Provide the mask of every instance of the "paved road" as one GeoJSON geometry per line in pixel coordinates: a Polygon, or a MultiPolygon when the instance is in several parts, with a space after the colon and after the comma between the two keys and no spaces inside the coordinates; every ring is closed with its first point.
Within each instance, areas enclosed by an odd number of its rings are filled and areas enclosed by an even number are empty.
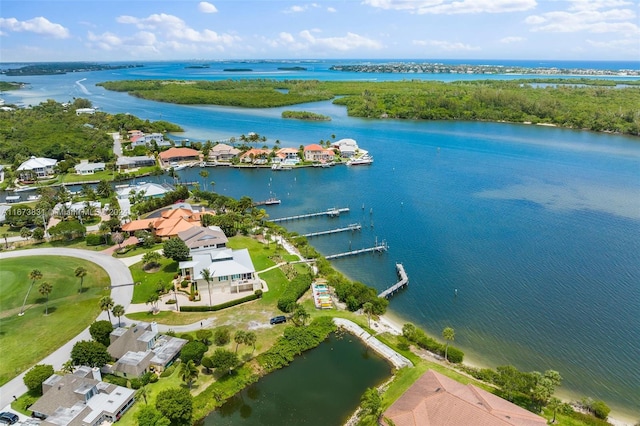
{"type": "MultiPolygon", "coordinates": [[[[98,264],[108,273],[112,286],[116,286],[133,283],[131,273],[125,264],[119,260],[104,254],[84,250],[60,248],[41,248],[0,253],[0,260],[4,259],[28,256],[54,255],[80,258],[98,264]]],[[[50,355],[37,363],[42,364],[51,364],[57,371],[69,359],[72,347],[78,341],[91,339],[88,327],[77,336],[50,355]]],[[[0,388],[0,407],[4,407],[10,404],[13,399],[12,397],[21,395],[27,391],[23,381],[24,372],[0,388]]],[[[119,304],[127,308],[131,302],[133,294],[133,285],[126,285],[121,287],[112,287],[111,295],[115,304],[119,304]]],[[[97,320],[107,320],[107,313],[102,311],[97,320]]]]}

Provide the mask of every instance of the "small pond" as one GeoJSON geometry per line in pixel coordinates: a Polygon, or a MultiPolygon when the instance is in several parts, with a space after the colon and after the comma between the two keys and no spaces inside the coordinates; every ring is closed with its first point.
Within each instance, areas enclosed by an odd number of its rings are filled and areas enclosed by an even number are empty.
{"type": "Polygon", "coordinates": [[[203,422],[204,426],[215,425],[279,425],[340,426],[350,416],[359,404],[360,397],[367,388],[378,385],[391,375],[391,368],[389,364],[355,337],[349,334],[334,334],[319,346],[298,357],[287,367],[274,372],[264,377],[229,400],[221,407],[209,415],[203,422]]]}

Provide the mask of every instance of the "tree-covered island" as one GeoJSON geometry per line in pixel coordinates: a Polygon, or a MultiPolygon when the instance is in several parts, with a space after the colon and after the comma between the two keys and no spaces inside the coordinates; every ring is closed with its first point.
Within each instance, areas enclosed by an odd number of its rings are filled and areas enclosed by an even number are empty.
{"type": "Polygon", "coordinates": [[[306,111],[295,111],[287,110],[282,113],[282,118],[295,119],[313,121],[331,121],[330,117],[325,115],[306,111]]]}
{"type": "Polygon", "coordinates": [[[419,80],[382,82],[295,80],[255,80],[227,80],[214,82],[137,80],[103,82],[98,84],[109,90],[125,92],[140,98],[180,104],[207,104],[253,108],[267,108],[330,100],[335,104],[347,106],[348,115],[356,117],[425,120],[471,120],[522,123],[540,123],[585,130],[640,135],[640,114],[637,108],[637,101],[640,97],[640,88],[632,84],[621,86],[587,86],[583,79],[564,80],[560,83],[540,83],[535,80],[501,80],[444,82],[419,80]]]}
{"type": "Polygon", "coordinates": [[[109,70],[123,69],[141,67],[144,65],[135,65],[131,64],[125,65],[113,65],[79,62],[63,62],[61,63],[52,63],[32,64],[17,68],[13,68],[0,70],[0,73],[10,76],[54,75],[65,74],[71,72],[83,72],[109,70]]]}

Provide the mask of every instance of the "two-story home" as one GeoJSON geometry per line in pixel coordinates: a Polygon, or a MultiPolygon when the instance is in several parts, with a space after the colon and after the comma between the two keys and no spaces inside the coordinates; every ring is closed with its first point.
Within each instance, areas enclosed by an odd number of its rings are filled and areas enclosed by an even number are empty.
{"type": "Polygon", "coordinates": [[[266,149],[257,148],[253,148],[240,155],[240,161],[244,163],[259,164],[266,164],[268,160],[267,159],[269,155],[270,151],[266,149]]]}
{"type": "Polygon", "coordinates": [[[332,147],[338,150],[342,158],[350,158],[356,155],[359,150],[357,143],[354,139],[346,138],[348,139],[342,139],[332,144],[332,147]]]}
{"type": "Polygon", "coordinates": [[[160,159],[164,165],[168,165],[171,163],[187,162],[194,161],[199,161],[200,157],[200,153],[194,149],[182,147],[179,148],[173,147],[167,150],[160,153],[159,156],[160,159]]]}
{"type": "Polygon", "coordinates": [[[317,144],[311,144],[304,147],[304,161],[321,162],[328,162],[333,160],[335,154],[333,150],[324,148],[317,144]]]}
{"type": "Polygon", "coordinates": [[[43,396],[29,407],[34,417],[42,419],[41,425],[48,426],[97,426],[107,422],[112,423],[118,421],[121,417],[135,402],[135,390],[107,383],[101,381],[101,375],[99,369],[82,366],[78,368],[71,374],[62,375],[54,374],[42,383],[43,396]]]}
{"type": "Polygon", "coordinates": [[[276,151],[276,154],[272,161],[272,162],[281,164],[286,165],[297,165],[300,161],[298,150],[294,148],[286,147],[288,148],[282,148],[276,151]]]}
{"type": "Polygon", "coordinates": [[[223,143],[219,143],[213,146],[209,152],[209,158],[211,161],[228,162],[232,161],[232,159],[237,157],[241,152],[239,149],[223,143]]]}
{"type": "Polygon", "coordinates": [[[201,293],[208,291],[208,286],[202,275],[202,270],[208,269],[212,277],[213,292],[218,291],[229,293],[238,293],[244,291],[254,291],[262,288],[261,282],[256,276],[254,267],[247,249],[233,250],[226,247],[227,238],[219,227],[212,226],[208,228],[191,228],[178,234],[178,238],[182,239],[190,249],[191,260],[180,262],[179,267],[182,277],[196,283],[201,293]]]}
{"type": "Polygon", "coordinates": [[[159,334],[156,322],[151,323],[141,322],[128,328],[118,327],[110,333],[110,344],[107,350],[116,361],[113,365],[103,367],[103,371],[126,378],[137,377],[151,370],[158,372],[162,371],[177,359],[183,346],[188,342],[184,339],[159,334]]]}
{"type": "Polygon", "coordinates": [[[29,181],[48,177],[54,175],[54,168],[57,163],[57,160],[49,158],[31,156],[30,159],[24,162],[18,167],[19,177],[21,181],[29,181]]]}
{"type": "Polygon", "coordinates": [[[171,142],[164,139],[164,135],[160,133],[152,133],[146,134],[139,131],[135,131],[130,137],[131,144],[131,148],[142,146],[148,147],[152,145],[154,141],[158,147],[166,147],[171,146],[171,142]]]}

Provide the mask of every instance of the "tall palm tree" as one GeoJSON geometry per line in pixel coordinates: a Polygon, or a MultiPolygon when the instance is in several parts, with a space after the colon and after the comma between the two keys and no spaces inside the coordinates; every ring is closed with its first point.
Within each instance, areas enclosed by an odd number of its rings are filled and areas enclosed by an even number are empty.
{"type": "Polygon", "coordinates": [[[209,306],[212,306],[211,284],[211,281],[213,281],[213,273],[208,269],[203,269],[201,272],[202,278],[207,282],[207,286],[209,295],[209,306]]]}
{"type": "Polygon", "coordinates": [[[124,307],[121,305],[116,305],[112,308],[111,312],[118,318],[118,327],[121,327],[121,323],[120,319],[123,314],[124,316],[125,311],[124,307]]]}
{"type": "Polygon", "coordinates": [[[453,341],[455,338],[455,332],[453,328],[449,327],[445,327],[443,330],[442,335],[446,342],[445,351],[445,360],[448,361],[448,351],[449,341],[453,341]]]}
{"type": "Polygon", "coordinates": [[[85,267],[80,266],[75,269],[74,274],[76,277],[80,278],[80,286],[78,292],[80,293],[82,292],[83,280],[86,275],[87,275],[87,271],[85,267]]]}
{"type": "Polygon", "coordinates": [[[48,306],[49,296],[52,291],[52,286],[51,284],[47,282],[42,282],[39,287],[39,291],[42,295],[46,297],[46,304],[45,315],[48,315],[48,306]]]}
{"type": "Polygon", "coordinates": [[[24,315],[24,308],[29,295],[32,288],[35,282],[36,281],[41,279],[42,278],[42,274],[40,270],[36,269],[35,269],[30,272],[29,277],[32,280],[27,293],[23,302],[22,308],[21,309],[19,315],[20,316],[24,315]]]}
{"type": "Polygon", "coordinates": [[[208,190],[207,189],[207,183],[206,179],[209,175],[209,172],[206,170],[201,170],[199,174],[203,179],[203,183],[204,191],[208,190]]]}
{"type": "Polygon", "coordinates": [[[370,319],[371,321],[371,315],[373,312],[373,304],[370,302],[365,302],[362,307],[363,311],[368,317],[368,327],[371,328],[370,319]]]}
{"type": "Polygon", "coordinates": [[[146,405],[147,404],[147,400],[148,392],[146,386],[141,386],[136,393],[136,399],[140,399],[141,397],[144,401],[146,405]]]}
{"type": "Polygon", "coordinates": [[[244,340],[244,344],[253,346],[253,351],[255,351],[255,346],[257,338],[256,333],[252,331],[249,331],[245,333],[244,340]]]}
{"type": "Polygon", "coordinates": [[[112,298],[108,296],[103,296],[99,301],[99,305],[102,311],[106,311],[108,315],[109,321],[110,322],[111,322],[110,311],[110,309],[114,307],[114,302],[112,298]]]}
{"type": "Polygon", "coordinates": [[[3,237],[5,241],[5,249],[8,249],[8,233],[3,233],[2,235],[2,239],[3,237]]]}
{"type": "Polygon", "coordinates": [[[246,334],[243,330],[238,330],[235,334],[234,336],[234,340],[236,344],[235,353],[237,353],[238,348],[240,343],[241,344],[246,343],[246,334]]]}
{"type": "Polygon", "coordinates": [[[189,361],[180,365],[180,374],[183,381],[188,384],[190,390],[191,389],[193,381],[197,379],[199,372],[193,360],[189,360],[189,361]]]}

